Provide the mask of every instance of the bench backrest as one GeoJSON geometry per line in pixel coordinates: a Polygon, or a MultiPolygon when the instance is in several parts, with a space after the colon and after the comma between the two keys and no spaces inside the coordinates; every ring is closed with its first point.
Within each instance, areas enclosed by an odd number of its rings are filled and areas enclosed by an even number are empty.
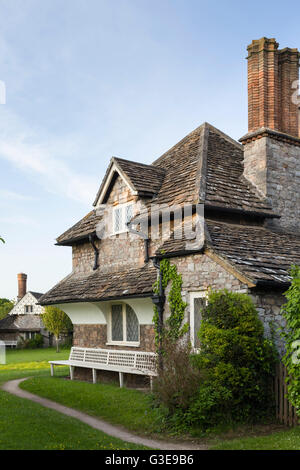
{"type": "Polygon", "coordinates": [[[156,368],[156,355],[155,353],[139,351],[134,352],[130,351],[101,349],[84,348],[72,347],[69,359],[78,362],[110,365],[137,369],[142,370],[149,370],[154,371],[156,368]]]}

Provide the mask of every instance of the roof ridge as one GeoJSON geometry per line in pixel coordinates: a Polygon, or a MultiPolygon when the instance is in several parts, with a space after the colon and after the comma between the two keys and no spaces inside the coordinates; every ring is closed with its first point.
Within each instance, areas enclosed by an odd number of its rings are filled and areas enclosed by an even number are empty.
{"type": "Polygon", "coordinates": [[[201,129],[202,128],[208,124],[205,122],[203,123],[188,134],[184,137],[178,142],[170,148],[163,153],[162,155],[152,162],[152,165],[156,165],[157,163],[158,162],[175,148],[178,146],[180,146],[183,142],[189,138],[198,131],[198,133],[201,129]]]}
{"type": "Polygon", "coordinates": [[[147,164],[131,160],[126,159],[119,157],[114,157],[116,156],[112,157],[115,160],[120,160],[126,162],[135,164],[143,166],[147,168],[156,170],[161,171],[165,171],[164,169],[159,167],[155,167],[151,162],[151,164],[147,164]]]}
{"type": "Polygon", "coordinates": [[[227,141],[231,143],[237,147],[238,149],[243,150],[243,145],[239,143],[239,142],[232,138],[227,134],[222,131],[209,123],[205,122],[204,124],[206,124],[209,128],[209,129],[218,134],[227,141]]]}

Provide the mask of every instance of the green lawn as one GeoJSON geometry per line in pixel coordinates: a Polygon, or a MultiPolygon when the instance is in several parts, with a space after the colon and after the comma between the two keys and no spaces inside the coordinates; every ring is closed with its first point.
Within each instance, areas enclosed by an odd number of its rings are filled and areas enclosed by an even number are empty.
{"type": "MultiPolygon", "coordinates": [[[[116,425],[120,425],[137,434],[167,437],[167,431],[160,417],[152,406],[149,394],[136,390],[105,384],[94,384],[77,381],[71,381],[64,378],[68,373],[68,368],[58,366],[55,371],[56,376],[52,379],[47,361],[58,357],[62,359],[68,357],[68,350],[57,354],[54,350],[12,351],[8,354],[8,366],[0,366],[0,383],[14,378],[30,376],[29,380],[21,384],[21,388],[31,392],[85,412],[93,416],[100,417],[116,425]]],[[[142,448],[124,443],[100,433],[77,421],[50,410],[45,409],[36,404],[22,400],[0,391],[0,449],[57,449],[64,448],[71,449],[142,448]]],[[[251,431],[246,429],[231,434],[234,438],[228,439],[228,435],[206,438],[205,442],[213,449],[244,450],[271,450],[276,449],[289,450],[300,449],[300,427],[288,430],[284,429],[279,431],[271,427],[266,430],[254,426],[251,431]]]]}
{"type": "MultiPolygon", "coordinates": [[[[64,360],[68,359],[70,353],[70,349],[63,349],[57,354],[55,348],[28,349],[6,349],[6,360],[7,364],[25,363],[36,362],[46,362],[50,360],[64,360]]],[[[49,367],[49,364],[46,365],[49,367]]]]}
{"type": "MultiPolygon", "coordinates": [[[[75,419],[71,418],[27,400],[22,399],[0,390],[0,450],[42,450],[51,449],[55,450],[74,449],[99,450],[116,449],[142,449],[145,447],[130,444],[104,434],[75,419]]],[[[9,351],[7,355],[7,365],[0,365],[0,386],[5,381],[28,376],[38,377],[50,374],[48,360],[59,357],[61,359],[68,357],[69,351],[56,354],[54,349],[37,350],[17,350],[9,351]]],[[[68,374],[68,368],[57,368],[56,374],[61,375],[68,374]]]]}
{"type": "MultiPolygon", "coordinates": [[[[151,402],[148,394],[137,390],[125,388],[120,389],[118,385],[100,384],[101,383],[93,384],[85,382],[65,380],[55,377],[37,377],[21,383],[21,388],[41,396],[51,399],[60,403],[85,412],[93,416],[99,417],[108,421],[113,424],[121,425],[134,432],[147,435],[152,434],[159,434],[162,430],[161,416],[158,416],[156,410],[151,407],[151,402]]],[[[56,367],[56,372],[60,369],[56,367]]]]}
{"type": "Polygon", "coordinates": [[[264,436],[226,440],[215,445],[211,447],[211,449],[218,450],[300,450],[300,425],[298,427],[264,436]]]}

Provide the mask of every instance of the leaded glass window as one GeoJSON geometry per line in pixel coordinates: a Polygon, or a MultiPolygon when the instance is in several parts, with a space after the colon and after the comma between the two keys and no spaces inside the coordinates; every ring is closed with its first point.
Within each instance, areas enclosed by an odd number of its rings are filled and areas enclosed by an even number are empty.
{"type": "Polygon", "coordinates": [[[139,325],[137,317],[135,313],[132,308],[128,305],[126,305],[126,329],[127,341],[131,341],[138,342],[139,340],[139,325]]]}
{"type": "Polygon", "coordinates": [[[117,233],[121,231],[122,227],[122,209],[120,208],[116,208],[114,211],[114,232],[117,233]]]}
{"type": "Polygon", "coordinates": [[[127,228],[127,223],[129,223],[132,218],[133,214],[133,206],[132,204],[125,206],[125,223],[127,228]]]}
{"type": "Polygon", "coordinates": [[[127,232],[128,228],[127,223],[132,219],[133,215],[133,204],[122,204],[113,209],[113,233],[117,234],[120,233],[127,232]]]}
{"type": "Polygon", "coordinates": [[[111,331],[112,341],[123,341],[123,318],[122,305],[113,305],[112,307],[111,322],[111,331]]]}
{"type": "Polygon", "coordinates": [[[129,305],[125,304],[116,304],[112,305],[111,312],[111,341],[116,342],[133,342],[137,343],[139,340],[139,324],[138,319],[133,309],[129,305]]]}

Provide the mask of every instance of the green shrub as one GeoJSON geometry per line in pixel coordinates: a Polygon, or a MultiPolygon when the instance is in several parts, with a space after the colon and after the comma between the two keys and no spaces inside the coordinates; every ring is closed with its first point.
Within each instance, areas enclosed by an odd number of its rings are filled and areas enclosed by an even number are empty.
{"type": "Polygon", "coordinates": [[[251,298],[244,294],[234,293],[224,290],[217,292],[210,292],[207,305],[202,312],[202,323],[198,334],[200,341],[200,354],[194,356],[194,360],[198,367],[207,374],[207,379],[199,388],[198,395],[185,418],[192,424],[197,424],[207,428],[222,422],[251,422],[263,419],[271,415],[274,409],[274,397],[272,391],[272,379],[274,375],[277,358],[276,350],[271,341],[263,337],[263,327],[251,298]]]}
{"type": "Polygon", "coordinates": [[[189,408],[198,391],[200,383],[202,379],[202,374],[198,367],[191,361],[191,348],[189,344],[183,341],[177,342],[166,336],[163,341],[162,347],[163,349],[163,367],[159,369],[159,374],[154,383],[154,393],[158,402],[166,410],[169,417],[175,414],[186,412],[189,408]]]}
{"type": "Polygon", "coordinates": [[[283,363],[287,366],[288,376],[287,380],[288,388],[288,399],[296,409],[299,417],[300,417],[300,266],[293,266],[291,272],[292,280],[291,285],[285,295],[287,302],[282,308],[282,314],[286,321],[286,327],[282,332],[282,337],[284,338],[286,347],[286,352],[283,358],[283,363]]]}
{"type": "Polygon", "coordinates": [[[30,339],[25,339],[21,337],[20,338],[18,343],[18,347],[20,348],[29,349],[35,349],[43,347],[43,338],[41,334],[36,334],[34,338],[30,339]]]}

